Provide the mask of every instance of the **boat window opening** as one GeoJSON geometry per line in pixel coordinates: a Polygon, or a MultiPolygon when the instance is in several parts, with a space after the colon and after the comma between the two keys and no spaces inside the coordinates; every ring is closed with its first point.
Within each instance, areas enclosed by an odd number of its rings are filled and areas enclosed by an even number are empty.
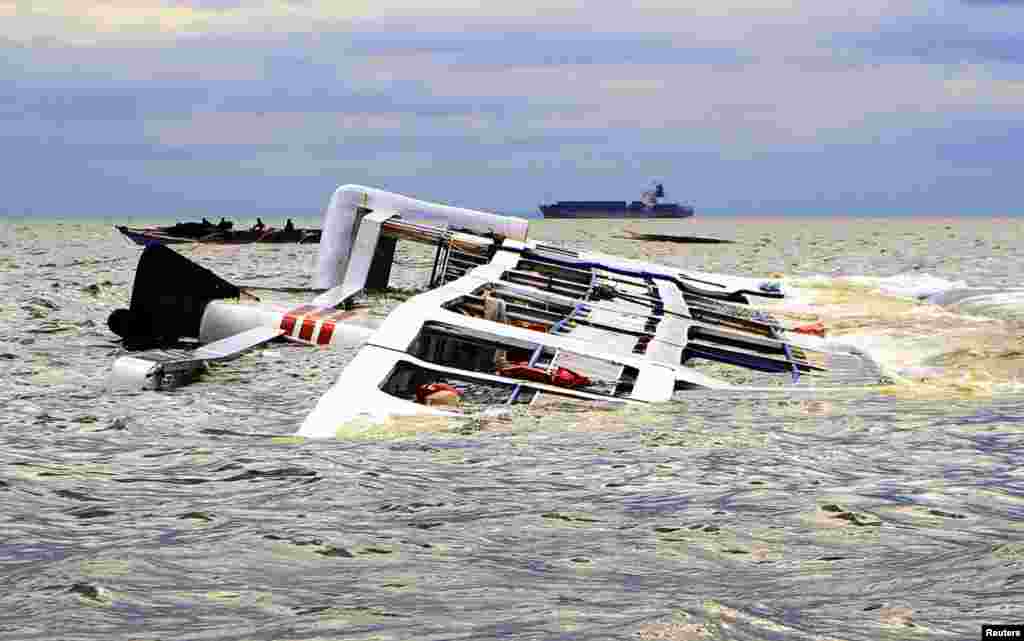
{"type": "MultiPolygon", "coordinates": [[[[589,379],[589,383],[571,388],[595,394],[614,396],[628,368],[618,362],[567,351],[551,346],[542,345],[439,323],[426,323],[408,348],[409,355],[427,362],[468,371],[515,378],[520,377],[512,373],[516,367],[529,367],[534,375],[555,374],[560,367],[589,379]],[[504,369],[511,366],[512,370],[504,369]]],[[[631,383],[622,389],[632,389],[631,383]]],[[[529,376],[523,381],[532,380],[529,376]]]]}
{"type": "Polygon", "coordinates": [[[473,294],[461,296],[441,305],[444,309],[479,318],[483,318],[483,298],[482,294],[489,290],[491,295],[506,301],[506,313],[512,326],[544,333],[555,332],[570,335],[581,326],[588,326],[596,332],[626,336],[632,350],[637,338],[655,333],[661,316],[648,315],[642,312],[628,313],[617,312],[614,308],[594,308],[557,303],[526,296],[514,291],[486,285],[479,288],[473,294]]]}
{"type": "Polygon", "coordinates": [[[699,308],[691,307],[690,312],[691,316],[696,320],[706,325],[741,331],[765,337],[770,337],[774,336],[771,325],[766,324],[762,322],[748,320],[707,311],[699,308]]]}
{"type": "Polygon", "coordinates": [[[531,277],[540,282],[549,282],[565,287],[570,287],[577,290],[588,290],[591,284],[589,279],[585,282],[572,278],[567,278],[556,270],[544,269],[537,269],[536,266],[524,264],[526,261],[522,261],[514,268],[508,271],[531,277]]]}
{"type": "Polygon", "coordinates": [[[532,343],[509,340],[501,343],[493,337],[468,331],[464,328],[427,323],[410,345],[407,351],[410,355],[425,361],[455,368],[495,375],[499,361],[499,352],[506,361],[524,361],[529,359],[535,347],[532,343]]]}
{"type": "Polygon", "coordinates": [[[611,332],[627,338],[631,340],[643,337],[651,338],[656,333],[652,330],[647,329],[648,325],[631,324],[624,322],[616,323],[614,319],[608,320],[606,317],[599,321],[584,318],[580,320],[580,324],[605,332],[611,332]]]}
{"type": "Polygon", "coordinates": [[[593,279],[593,271],[589,269],[582,269],[548,263],[539,260],[527,259],[524,258],[518,262],[517,269],[536,272],[542,274],[556,276],[563,280],[576,282],[588,286],[590,285],[593,279]]]}
{"type": "Polygon", "coordinates": [[[568,327],[564,328],[565,335],[570,338],[581,341],[598,349],[610,355],[631,357],[638,338],[644,334],[616,329],[612,329],[584,323],[579,323],[568,327]]]}
{"type": "Polygon", "coordinates": [[[448,248],[448,243],[438,243],[436,249],[432,267],[428,283],[430,288],[438,287],[443,284],[444,278],[444,266],[447,260],[448,248]]]}
{"type": "MultiPolygon", "coordinates": [[[[739,386],[771,387],[788,387],[794,383],[788,366],[770,371],[765,371],[751,368],[747,365],[733,363],[712,358],[698,357],[688,357],[684,354],[684,362],[686,367],[697,371],[705,375],[739,386]]],[[[680,392],[690,389],[684,382],[677,382],[675,389],[680,392]]],[[[681,400],[687,397],[676,395],[673,400],[681,400]]]]}
{"type": "Polygon", "coordinates": [[[758,333],[771,333],[770,327],[779,327],[778,322],[768,313],[751,307],[721,301],[698,295],[686,294],[684,298],[694,318],[702,317],[719,324],[727,324],[740,325],[758,333]]]}
{"type": "Polygon", "coordinates": [[[579,254],[578,252],[550,245],[542,244],[538,244],[532,252],[543,256],[544,253],[552,254],[556,256],[566,256],[574,258],[578,258],[579,254]]]}
{"type": "Polygon", "coordinates": [[[604,309],[596,309],[590,312],[582,312],[572,318],[581,325],[585,325],[604,332],[612,332],[622,335],[634,337],[649,336],[654,336],[660,318],[637,314],[624,314],[604,309]]]}
{"type": "Polygon", "coordinates": [[[784,358],[772,358],[759,354],[754,354],[701,341],[693,340],[687,342],[681,357],[681,363],[689,366],[689,360],[695,358],[703,358],[722,363],[729,363],[753,370],[773,372],[792,372],[792,365],[784,358]]]}
{"type": "Polygon", "coordinates": [[[651,336],[641,336],[637,338],[636,343],[633,349],[633,354],[645,354],[650,344],[651,336]]]}
{"type": "Polygon", "coordinates": [[[555,278],[566,283],[570,283],[589,288],[595,278],[593,269],[581,269],[545,262],[541,260],[523,258],[517,263],[516,270],[531,272],[546,277],[555,278]]]}
{"type": "MultiPolygon", "coordinates": [[[[563,320],[565,316],[558,313],[517,305],[506,305],[506,313],[510,325],[526,329],[547,333],[557,323],[563,320]]],[[[443,307],[450,311],[477,318],[484,318],[484,305],[482,297],[466,295],[447,304],[443,307]]]]}
{"type": "Polygon", "coordinates": [[[706,354],[715,353],[715,350],[728,351],[736,359],[751,359],[766,358],[770,362],[762,365],[767,369],[783,367],[782,363],[788,364],[788,371],[792,371],[794,366],[801,372],[826,369],[821,365],[822,359],[815,351],[805,349],[779,339],[752,336],[745,340],[742,336],[731,334],[711,327],[691,326],[688,332],[687,346],[693,345],[698,351],[702,350],[706,354]]]}
{"type": "MultiPolygon", "coordinates": [[[[736,385],[762,387],[781,387],[793,385],[793,380],[788,370],[782,370],[771,372],[758,371],[744,366],[717,359],[701,357],[688,357],[686,361],[686,367],[708,376],[736,385]]],[[[687,388],[682,388],[677,384],[676,389],[681,391],[687,388]]],[[[678,395],[676,399],[683,398],[678,395]]]]}
{"type": "MultiPolygon", "coordinates": [[[[435,370],[406,361],[398,361],[380,387],[381,391],[398,398],[411,401],[416,401],[416,391],[419,386],[440,383],[450,385],[458,391],[463,404],[486,406],[506,403],[511,396],[517,384],[485,380],[469,376],[435,370]]],[[[523,386],[514,400],[514,404],[528,404],[536,393],[535,389],[523,386]]]]}
{"type": "Polygon", "coordinates": [[[493,295],[511,304],[530,309],[554,313],[563,317],[569,315],[573,310],[575,306],[557,302],[552,302],[548,300],[523,294],[521,293],[509,290],[498,290],[493,295]]]}
{"type": "Polygon", "coordinates": [[[633,367],[625,366],[619,379],[613,391],[613,396],[620,397],[629,396],[632,392],[639,374],[639,370],[633,367]]]}
{"type": "Polygon", "coordinates": [[[740,346],[707,340],[708,333],[689,340],[681,355],[681,363],[689,367],[696,367],[705,361],[715,362],[714,366],[703,365],[715,369],[726,368],[727,375],[717,372],[706,372],[713,376],[721,378],[737,384],[748,385],[767,385],[771,378],[752,382],[751,377],[755,375],[748,372],[758,372],[792,377],[795,383],[801,373],[816,369],[820,370],[824,368],[807,360],[808,356],[802,349],[792,346],[777,354],[772,354],[752,348],[755,343],[747,343],[740,346]],[[736,373],[732,368],[745,369],[748,373],[736,373]]]}
{"type": "MultiPolygon", "coordinates": [[[[676,379],[674,388],[674,392],[690,392],[697,390],[704,389],[703,387],[693,382],[681,379],[676,379]]],[[[672,400],[680,400],[684,398],[688,398],[688,396],[674,396],[672,400]]]]}
{"type": "Polygon", "coordinates": [[[636,305],[658,310],[662,307],[663,303],[658,295],[657,289],[653,282],[648,281],[636,283],[630,282],[618,282],[599,274],[595,280],[593,292],[591,298],[596,301],[609,301],[616,305],[636,305]]]}
{"type": "Polygon", "coordinates": [[[613,272],[598,268],[595,271],[598,275],[600,279],[613,283],[638,287],[644,286],[651,281],[643,276],[629,276],[613,272]]]}
{"type": "Polygon", "coordinates": [[[691,325],[687,333],[687,342],[704,343],[710,343],[719,346],[740,351],[744,351],[785,357],[785,350],[781,341],[751,336],[747,339],[740,335],[732,334],[709,327],[697,325],[691,325]]]}
{"type": "Polygon", "coordinates": [[[590,291],[590,287],[581,285],[577,283],[563,280],[529,271],[515,270],[506,270],[502,275],[501,280],[517,284],[524,285],[582,300],[586,298],[590,291]]]}
{"type": "Polygon", "coordinates": [[[648,306],[655,307],[662,305],[663,303],[656,291],[645,285],[635,286],[627,286],[619,285],[615,287],[619,296],[631,302],[648,306]]]}
{"type": "Polygon", "coordinates": [[[552,313],[559,317],[568,316],[576,306],[565,302],[553,301],[502,286],[496,286],[490,283],[473,290],[471,297],[481,301],[486,294],[505,301],[509,304],[524,310],[541,311],[552,313]]]}

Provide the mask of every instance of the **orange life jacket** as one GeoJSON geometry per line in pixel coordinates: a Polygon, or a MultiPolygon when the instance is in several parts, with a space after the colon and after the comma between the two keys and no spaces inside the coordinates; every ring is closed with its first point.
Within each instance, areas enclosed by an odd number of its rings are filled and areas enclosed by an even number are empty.
{"type": "Polygon", "coordinates": [[[591,380],[585,376],[581,375],[566,368],[559,367],[550,373],[543,368],[532,367],[522,361],[498,370],[499,375],[555,385],[557,386],[571,388],[587,386],[591,384],[591,380]]]}
{"type": "Polygon", "coordinates": [[[825,336],[826,329],[823,323],[820,321],[818,322],[793,328],[793,331],[799,333],[815,335],[821,337],[825,336]]]}
{"type": "Polygon", "coordinates": [[[424,404],[428,396],[440,391],[449,391],[461,397],[461,395],[456,388],[448,384],[442,383],[420,384],[416,389],[416,402],[424,404]]]}

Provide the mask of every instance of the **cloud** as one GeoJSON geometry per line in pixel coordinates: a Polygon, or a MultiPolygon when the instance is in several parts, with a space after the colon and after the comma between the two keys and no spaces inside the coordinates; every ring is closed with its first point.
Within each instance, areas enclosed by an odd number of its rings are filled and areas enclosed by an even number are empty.
{"type": "Polygon", "coordinates": [[[806,0],[704,0],[685,7],[658,0],[643,0],[627,5],[605,1],[561,0],[524,0],[512,3],[501,0],[437,0],[428,3],[417,0],[367,0],[245,3],[227,2],[167,2],[134,0],[130,2],[86,0],[70,3],[59,0],[37,0],[30,4],[15,2],[0,3],[0,15],[5,21],[6,38],[22,42],[51,39],[83,46],[146,41],[164,42],[204,35],[228,35],[261,38],[269,34],[294,34],[314,32],[360,32],[381,25],[393,33],[415,34],[418,30],[462,32],[471,36],[474,31],[492,32],[497,25],[526,32],[538,29],[575,30],[583,32],[626,31],[639,33],[674,32],[700,39],[704,33],[737,41],[760,29],[795,27],[839,21],[856,25],[881,15],[887,5],[879,0],[866,0],[851,8],[806,0]]]}
{"type": "MultiPolygon", "coordinates": [[[[9,201],[128,211],[157,203],[164,209],[235,206],[255,211],[318,210],[337,183],[360,182],[485,208],[528,210],[551,188],[555,197],[631,198],[653,175],[666,179],[672,192],[705,208],[802,209],[896,202],[917,210],[932,202],[963,202],[942,181],[976,181],[977,163],[965,148],[976,135],[979,147],[1006,152],[986,123],[1017,124],[1023,99],[1020,49],[1007,19],[962,4],[865,2],[852,6],[796,0],[678,3],[644,0],[630,6],[609,2],[356,1],[351,3],[180,1],[5,3],[0,0],[5,40],[0,41],[0,137],[19,159],[18,178],[6,194],[9,201]],[[57,175],[75,190],[40,190],[41,176],[57,175]]],[[[985,199],[1006,198],[1012,183],[1003,164],[991,164],[985,199]]]]}
{"type": "Polygon", "coordinates": [[[964,4],[969,6],[984,7],[1020,7],[1024,6],[1024,0],[963,0],[964,4]]]}
{"type": "Polygon", "coordinates": [[[898,58],[911,59],[925,63],[938,64],[953,64],[987,62],[1018,65],[1024,63],[1024,42],[1013,29],[985,31],[969,23],[957,21],[887,27],[871,34],[859,34],[838,38],[839,42],[865,49],[874,59],[898,58]]]}

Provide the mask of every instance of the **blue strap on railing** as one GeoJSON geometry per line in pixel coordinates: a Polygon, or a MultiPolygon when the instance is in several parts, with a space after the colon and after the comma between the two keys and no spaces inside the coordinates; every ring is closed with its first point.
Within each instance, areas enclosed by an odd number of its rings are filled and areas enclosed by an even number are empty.
{"type": "MultiPolygon", "coordinates": [[[[577,303],[569,315],[555,323],[551,328],[548,333],[554,334],[577,314],[585,306],[581,303],[577,303]]],[[[528,367],[533,367],[541,355],[543,348],[543,344],[539,344],[535,349],[528,362],[528,367]]],[[[512,404],[517,399],[523,384],[517,384],[513,390],[509,398],[506,402],[506,406],[512,404]]]]}
{"type": "Polygon", "coordinates": [[[786,358],[790,365],[792,372],[792,377],[793,383],[798,383],[800,378],[799,368],[796,363],[792,355],[788,342],[783,339],[778,331],[775,327],[772,327],[772,336],[781,341],[786,358]]]}

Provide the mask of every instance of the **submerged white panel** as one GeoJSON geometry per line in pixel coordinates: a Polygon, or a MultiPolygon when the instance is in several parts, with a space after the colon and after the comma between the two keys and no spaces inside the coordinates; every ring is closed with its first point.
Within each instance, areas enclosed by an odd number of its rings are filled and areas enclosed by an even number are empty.
{"type": "Polygon", "coordinates": [[[680,315],[689,316],[689,310],[679,289],[674,283],[660,279],[654,281],[665,310],[674,314],[680,315]]]}
{"type": "Polygon", "coordinates": [[[313,287],[323,289],[330,289],[342,283],[347,266],[352,245],[361,214],[359,210],[361,204],[357,194],[343,187],[335,191],[323,216],[322,231],[318,254],[318,265],[313,287]]]}
{"type": "Polygon", "coordinates": [[[682,366],[677,366],[675,370],[676,379],[695,386],[713,389],[723,389],[735,387],[726,381],[709,376],[693,368],[682,366]]]}
{"type": "Polygon", "coordinates": [[[636,337],[627,334],[623,334],[584,325],[576,325],[568,335],[572,339],[582,342],[585,346],[589,347],[591,352],[596,351],[620,356],[633,357],[633,348],[636,343],[636,337]]]}
{"type": "Polygon", "coordinates": [[[383,222],[396,215],[394,211],[380,210],[367,214],[360,219],[357,234],[344,269],[344,276],[341,283],[313,299],[312,304],[325,307],[334,307],[364,289],[379,239],[383,222]]]}
{"type": "Polygon", "coordinates": [[[645,356],[650,360],[672,366],[680,365],[682,359],[682,355],[687,339],[689,322],[669,316],[664,316],[658,324],[654,338],[649,343],[645,356]]]}
{"type": "Polygon", "coordinates": [[[198,360],[222,360],[236,356],[247,350],[267,342],[283,334],[283,329],[269,327],[257,327],[203,346],[193,352],[193,357],[198,360]]]}
{"type": "MultiPolygon", "coordinates": [[[[644,332],[650,312],[650,308],[645,308],[641,311],[631,310],[615,311],[603,306],[601,307],[594,306],[587,318],[591,322],[630,331],[644,332]]],[[[629,349],[635,343],[635,339],[633,339],[629,349]]]]}
{"type": "Polygon", "coordinates": [[[353,360],[341,373],[338,380],[319,400],[313,410],[309,413],[296,435],[314,438],[333,438],[337,433],[339,428],[350,422],[360,420],[373,424],[385,422],[389,417],[428,414],[444,416],[458,416],[459,412],[445,410],[394,397],[379,389],[399,361],[417,362],[403,353],[367,345],[358,352],[353,360]]]}
{"type": "Polygon", "coordinates": [[[251,305],[216,300],[210,302],[205,309],[201,322],[199,338],[202,343],[206,344],[233,336],[257,327],[276,328],[280,326],[283,313],[251,305]]]}
{"type": "Polygon", "coordinates": [[[662,402],[671,400],[674,390],[676,375],[674,369],[655,365],[646,365],[640,368],[630,399],[649,402],[662,402]]]}
{"type": "Polygon", "coordinates": [[[157,374],[158,364],[154,361],[127,356],[119,357],[114,363],[107,387],[112,390],[139,390],[152,385],[151,377],[157,374]]]}
{"type": "Polygon", "coordinates": [[[362,210],[384,210],[397,213],[406,220],[435,222],[442,227],[467,230],[477,235],[498,235],[515,240],[524,241],[527,237],[529,224],[526,219],[498,215],[480,211],[432,203],[373,188],[356,185],[344,185],[335,191],[325,212],[318,261],[318,267],[314,287],[330,289],[343,282],[360,216],[362,210]]]}

